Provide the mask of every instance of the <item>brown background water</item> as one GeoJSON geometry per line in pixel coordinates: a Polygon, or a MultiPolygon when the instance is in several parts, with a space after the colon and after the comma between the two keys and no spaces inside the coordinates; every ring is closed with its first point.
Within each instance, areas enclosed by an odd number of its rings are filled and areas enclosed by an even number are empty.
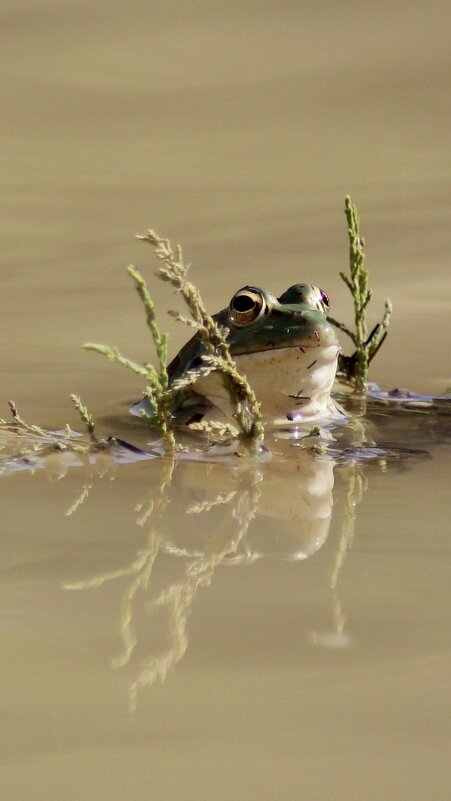
{"type": "MultiPolygon", "coordinates": [[[[361,209],[374,290],[374,322],[388,294],[396,305],[393,326],[372,374],[380,383],[441,392],[449,382],[449,316],[451,306],[449,196],[449,3],[384,3],[132,2],[5,0],[0,8],[2,152],[0,405],[13,396],[26,417],[54,427],[75,419],[67,395],[78,391],[107,429],[140,390],[139,381],[80,349],[83,340],[109,341],[140,360],[149,356],[141,310],[123,268],[131,261],[152,276],[152,252],[132,237],[148,227],[181,242],[209,309],[218,310],[244,282],[280,292],[297,281],[311,281],[327,290],[338,318],[352,311],[337,271],[347,266],[343,198],[349,192],[361,209]]],[[[139,552],[155,548],[150,523],[137,527],[135,506],[159,485],[161,465],[138,465],[119,468],[113,481],[72,471],[60,482],[50,470],[1,478],[1,620],[2,796],[12,801],[102,799],[311,799],[315,801],[447,798],[449,791],[449,451],[426,434],[421,442],[434,456],[404,470],[367,468],[368,489],[356,511],[354,538],[333,591],[330,578],[349,540],[343,533],[347,475],[336,468],[332,508],[330,476],[310,470],[294,479],[291,466],[264,474],[259,510],[234,563],[224,555],[241,511],[186,516],[187,507],[228,487],[248,510],[250,493],[226,471],[185,467],[175,482],[149,587],[133,595],[133,627],[137,643],[127,665],[110,664],[121,651],[121,626],[130,618],[131,568],[139,552]],[[196,557],[216,568],[189,598],[187,570],[196,557]],[[155,671],[130,714],[130,688],[146,664],[155,671]],[[85,481],[93,486],[83,505],[67,516],[85,481]],[[80,585],[108,572],[115,574],[100,587],[81,590],[80,585]],[[294,542],[307,561],[286,561],[294,542]],[[298,499],[315,500],[310,518],[298,499]]],[[[162,315],[174,352],[187,336],[184,328],[162,315]]],[[[176,304],[165,286],[151,282],[158,308],[176,304]]],[[[404,444],[419,437],[405,427],[404,444]]]]}

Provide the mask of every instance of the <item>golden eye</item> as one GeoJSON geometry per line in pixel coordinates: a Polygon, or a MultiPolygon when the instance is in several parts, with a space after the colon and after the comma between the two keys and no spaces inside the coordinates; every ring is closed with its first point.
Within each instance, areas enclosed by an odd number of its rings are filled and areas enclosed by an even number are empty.
{"type": "Polygon", "coordinates": [[[267,310],[267,304],[263,295],[259,290],[252,287],[244,287],[237,292],[233,297],[229,306],[229,316],[231,321],[237,326],[245,326],[256,322],[264,316],[267,310]]]}

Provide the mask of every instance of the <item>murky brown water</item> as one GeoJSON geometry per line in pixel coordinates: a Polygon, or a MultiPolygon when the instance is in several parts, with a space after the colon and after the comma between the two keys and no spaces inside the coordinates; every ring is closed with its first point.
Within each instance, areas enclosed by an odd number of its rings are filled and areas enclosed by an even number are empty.
{"type": "MultiPolygon", "coordinates": [[[[444,800],[449,795],[449,451],[438,430],[408,418],[397,440],[427,449],[434,458],[354,471],[302,455],[262,467],[178,464],[170,478],[170,464],[158,461],[112,468],[109,464],[71,470],[59,481],[59,467],[1,477],[1,702],[3,725],[0,797],[13,801],[191,800],[236,798],[245,801],[444,800]],[[148,501],[160,497],[151,516],[148,501]]],[[[139,381],[78,348],[87,339],[113,342],[140,360],[148,356],[145,326],[124,268],[130,260],[152,273],[151,251],[132,237],[149,226],[182,242],[209,309],[218,310],[245,281],[279,292],[298,280],[312,281],[330,292],[336,317],[351,309],[337,274],[347,264],[342,199],[348,192],[360,203],[378,314],[387,293],[395,303],[394,325],[372,373],[380,383],[441,392],[449,381],[449,315],[451,307],[449,197],[449,4],[408,4],[205,2],[4,1],[0,13],[2,134],[2,264],[1,410],[12,396],[26,417],[54,427],[76,419],[66,396],[79,391],[107,431],[113,425],[126,435],[125,402],[139,396],[139,381]]],[[[163,318],[175,350],[187,335],[181,326],[163,318]]],[[[159,308],[176,305],[165,286],[151,286],[159,308]]]]}

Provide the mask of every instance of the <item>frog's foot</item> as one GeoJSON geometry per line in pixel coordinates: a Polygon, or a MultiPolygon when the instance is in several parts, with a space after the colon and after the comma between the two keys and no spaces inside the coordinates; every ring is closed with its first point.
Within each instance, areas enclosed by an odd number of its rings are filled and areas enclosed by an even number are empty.
{"type": "Polygon", "coordinates": [[[417,393],[404,388],[396,388],[390,391],[383,391],[376,383],[369,383],[367,389],[367,398],[389,407],[396,408],[402,408],[412,410],[428,410],[437,412],[441,414],[451,414],[451,395],[432,395],[417,393]]]}
{"type": "Polygon", "coordinates": [[[420,460],[432,458],[430,453],[426,450],[399,446],[395,443],[389,443],[381,442],[376,445],[372,445],[352,446],[341,449],[337,448],[328,448],[327,454],[336,464],[353,465],[363,465],[367,463],[376,463],[385,467],[389,464],[394,463],[399,463],[413,459],[420,460]]]}
{"type": "MultiPolygon", "coordinates": [[[[212,411],[213,407],[211,403],[205,398],[193,392],[181,405],[174,410],[172,415],[173,421],[176,427],[181,427],[188,426],[193,423],[201,421],[208,418],[208,413],[212,411]]],[[[137,417],[149,419],[153,418],[153,412],[147,397],[144,397],[142,400],[132,405],[129,410],[132,415],[137,417]]],[[[222,418],[220,411],[216,409],[214,419],[222,418]]]]}

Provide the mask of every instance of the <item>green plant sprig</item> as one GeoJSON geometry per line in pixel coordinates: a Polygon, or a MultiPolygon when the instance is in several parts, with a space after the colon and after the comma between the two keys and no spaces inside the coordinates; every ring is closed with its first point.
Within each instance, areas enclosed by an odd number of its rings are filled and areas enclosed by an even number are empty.
{"type": "Polygon", "coordinates": [[[360,232],[360,219],[357,208],[348,195],[345,200],[345,213],[348,226],[349,248],[349,275],[340,271],[340,276],[352,295],[354,306],[354,314],[355,332],[351,331],[345,324],[331,317],[327,318],[333,325],[347,335],[352,341],[356,349],[352,357],[340,356],[339,370],[355,387],[360,392],[364,391],[368,378],[369,363],[376,354],[386,337],[392,311],[391,301],[387,299],[384,306],[384,314],[381,322],[377,324],[368,337],[367,316],[367,308],[372,297],[372,291],[369,287],[369,273],[365,264],[365,241],[360,232]]]}
{"type": "Polygon", "coordinates": [[[97,343],[85,343],[84,349],[99,353],[112,362],[124,366],[144,378],[146,382],[144,395],[148,400],[154,416],[149,416],[143,410],[142,417],[159,429],[165,441],[168,451],[173,451],[176,446],[175,436],[172,429],[171,414],[171,408],[172,394],[167,391],[168,379],[164,358],[165,335],[161,335],[155,323],[149,324],[149,318],[147,317],[149,327],[153,337],[153,330],[157,331],[157,337],[154,341],[160,364],[159,372],[153,365],[148,363],[143,366],[122,355],[117,348],[97,343]]]}
{"type": "Polygon", "coordinates": [[[187,278],[188,267],[184,263],[182,249],[179,244],[173,249],[169,240],[162,238],[151,229],[146,234],[137,238],[153,245],[156,255],[162,262],[157,274],[162,280],[168,282],[182,295],[194,323],[199,332],[203,342],[210,354],[203,359],[208,366],[212,365],[223,377],[235,409],[235,416],[239,430],[239,438],[252,448],[257,449],[263,439],[264,433],[260,405],[245,376],[240,375],[231,354],[226,338],[227,334],[207,312],[198,290],[187,278]]]}
{"type": "MultiPolygon", "coordinates": [[[[101,440],[96,436],[93,418],[78,396],[74,395],[70,397],[88,430],[90,439],[87,440],[74,431],[66,424],[63,431],[55,431],[47,430],[37,425],[29,423],[21,417],[14,401],[9,401],[9,406],[12,416],[12,420],[0,419],[0,431],[17,436],[20,443],[19,450],[14,454],[14,458],[23,458],[28,456],[37,457],[42,457],[54,451],[63,451],[70,450],[77,453],[85,454],[100,448],[109,448],[109,441],[101,440]]],[[[8,459],[8,454],[2,456],[8,459]]]]}
{"type": "Polygon", "coordinates": [[[95,432],[95,424],[93,418],[88,409],[82,402],[80,397],[75,394],[71,394],[70,398],[79,414],[81,419],[85,425],[89,435],[92,441],[98,443],[98,438],[95,432]]]}
{"type": "Polygon", "coordinates": [[[167,370],[168,340],[168,335],[161,333],[156,322],[155,307],[146,283],[140,272],[131,264],[128,268],[128,273],[134,282],[137,291],[143,303],[146,316],[146,322],[153,339],[159,364],[158,377],[160,385],[163,391],[167,390],[169,381],[167,370]]]}

